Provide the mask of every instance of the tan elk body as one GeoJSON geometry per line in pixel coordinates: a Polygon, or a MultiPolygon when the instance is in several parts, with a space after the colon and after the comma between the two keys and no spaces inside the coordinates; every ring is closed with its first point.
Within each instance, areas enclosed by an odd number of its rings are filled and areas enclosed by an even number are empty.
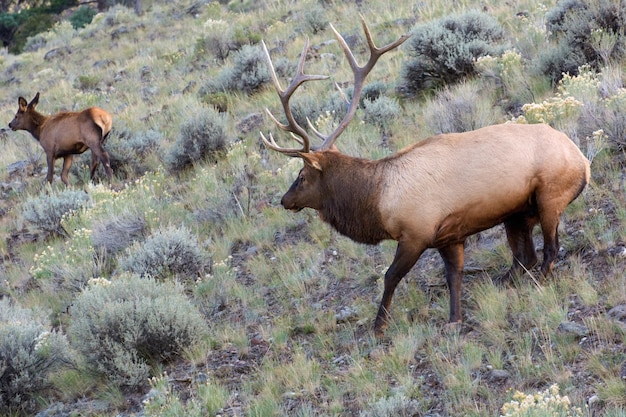
{"type": "Polygon", "coordinates": [[[100,161],[103,165],[110,184],[112,177],[109,155],[102,145],[112,128],[112,116],[103,109],[96,107],[91,107],[79,112],[62,112],[49,116],[43,115],[35,110],[39,100],[39,93],[29,103],[21,96],[18,100],[18,110],[13,120],[8,125],[13,130],[26,130],[40,143],[46,155],[47,165],[47,182],[52,183],[54,172],[54,163],[56,159],[63,158],[63,164],[61,176],[63,183],[69,184],[68,175],[74,155],[84,153],[87,149],[91,150],[90,178],[91,180],[100,161]]]}
{"type": "Polygon", "coordinates": [[[333,29],[355,73],[354,93],[348,114],[332,134],[325,136],[312,129],[325,142],[317,149],[311,151],[306,131],[296,123],[288,108],[289,98],[302,82],[324,78],[303,74],[307,45],[303,49],[297,75],[286,90],[282,90],[272,67],[272,74],[289,123],[281,124],[272,116],[279,127],[301,137],[302,149],[280,148],[271,135],[269,139],[261,136],[269,148],[304,160],[304,166],[281,202],[286,209],[298,211],[306,207],[317,210],[321,218],[341,233],[360,243],[374,244],[386,239],[396,240],[398,244],[394,260],[385,274],[384,291],[375,322],[375,332],[380,335],[387,325],[392,296],[397,285],[427,248],[437,248],[444,261],[446,278],[450,294],[450,322],[460,322],[462,318],[460,301],[464,256],[464,242],[468,236],[502,223],[515,260],[507,276],[532,268],[538,262],[531,233],[535,225],[540,224],[544,241],[542,272],[545,276],[550,273],[559,248],[557,231],[560,219],[567,205],[579,195],[589,180],[589,163],[574,143],[564,134],[546,125],[500,124],[469,132],[439,135],[410,146],[387,158],[372,160],[350,157],[339,152],[333,144],[354,114],[365,77],[380,55],[398,46],[406,37],[382,48],[374,46],[368,27],[362,22],[372,52],[367,65],[359,67],[342,37],[333,29]]]}

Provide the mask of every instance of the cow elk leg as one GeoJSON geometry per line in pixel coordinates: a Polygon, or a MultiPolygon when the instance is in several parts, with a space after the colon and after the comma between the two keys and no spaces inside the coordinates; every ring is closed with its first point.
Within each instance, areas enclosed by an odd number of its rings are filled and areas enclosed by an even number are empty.
{"type": "Polygon", "coordinates": [[[61,174],[61,179],[63,183],[67,186],[69,186],[68,174],[72,164],[73,160],[73,155],[66,155],[63,159],[63,164],[61,174]]]}
{"type": "Polygon", "coordinates": [[[91,159],[90,178],[92,181],[99,163],[102,162],[104,168],[110,185],[112,181],[112,170],[110,164],[110,158],[108,152],[102,147],[96,147],[94,146],[91,150],[92,155],[91,159]]]}

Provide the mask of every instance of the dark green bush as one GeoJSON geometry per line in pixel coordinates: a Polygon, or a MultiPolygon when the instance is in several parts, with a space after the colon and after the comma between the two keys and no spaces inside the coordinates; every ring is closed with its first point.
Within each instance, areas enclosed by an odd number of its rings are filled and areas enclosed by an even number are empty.
{"type": "Polygon", "coordinates": [[[160,229],[148,237],[145,241],[137,242],[129,248],[128,255],[120,260],[120,267],[124,270],[133,272],[143,277],[149,276],[160,280],[172,275],[195,279],[203,270],[206,262],[196,237],[186,227],[170,227],[165,229],[160,229]]]}
{"type": "Polygon", "coordinates": [[[41,230],[50,234],[67,235],[61,223],[63,216],[71,212],[90,205],[91,201],[89,195],[82,191],[76,191],[69,189],[64,189],[60,191],[51,191],[32,197],[27,198],[23,205],[23,213],[24,219],[28,221],[41,230]]]}
{"type": "Polygon", "coordinates": [[[406,92],[413,95],[426,90],[436,89],[449,84],[455,83],[472,76],[476,73],[475,62],[477,58],[487,55],[499,55],[502,50],[504,31],[495,18],[477,11],[471,11],[461,15],[456,15],[418,25],[413,30],[412,35],[408,42],[408,53],[414,58],[402,67],[402,75],[406,92]]]}
{"type": "Polygon", "coordinates": [[[622,58],[626,48],[623,25],[626,20],[626,4],[609,0],[595,0],[591,1],[575,0],[562,0],[546,14],[546,28],[554,45],[542,52],[539,57],[539,70],[550,78],[555,84],[562,78],[563,74],[577,75],[579,67],[587,63],[597,70],[607,64],[609,60],[622,58]]]}
{"type": "Polygon", "coordinates": [[[74,29],[82,28],[89,24],[97,13],[95,9],[91,7],[83,5],[79,7],[69,19],[69,20],[72,25],[74,29]]]}
{"type": "Polygon", "coordinates": [[[142,278],[137,275],[124,275],[111,282],[102,280],[91,285],[76,299],[71,308],[71,320],[69,331],[71,341],[84,356],[87,363],[113,383],[121,387],[135,388],[146,385],[151,374],[151,365],[163,363],[180,355],[184,349],[194,345],[207,335],[208,331],[202,316],[183,294],[181,287],[170,282],[160,282],[147,278],[142,278]]]}
{"type": "Polygon", "coordinates": [[[380,97],[386,94],[388,90],[388,86],[384,82],[380,81],[375,81],[375,82],[368,84],[364,86],[361,94],[361,98],[360,107],[364,107],[364,101],[366,100],[371,101],[375,101],[380,97]]]}
{"type": "Polygon", "coordinates": [[[226,151],[228,144],[228,140],[226,134],[226,120],[224,116],[214,109],[208,108],[200,108],[187,120],[181,125],[179,134],[176,142],[165,157],[165,161],[169,169],[175,172],[180,171],[194,164],[207,160],[212,161],[216,161],[222,157],[226,151]]]}
{"type": "Polygon", "coordinates": [[[10,411],[20,410],[24,412],[32,411],[35,397],[41,394],[48,386],[48,378],[52,372],[69,363],[71,359],[69,345],[64,335],[59,332],[51,331],[51,326],[47,321],[35,315],[31,310],[23,308],[5,298],[0,300],[0,415],[13,415],[10,411]]]}

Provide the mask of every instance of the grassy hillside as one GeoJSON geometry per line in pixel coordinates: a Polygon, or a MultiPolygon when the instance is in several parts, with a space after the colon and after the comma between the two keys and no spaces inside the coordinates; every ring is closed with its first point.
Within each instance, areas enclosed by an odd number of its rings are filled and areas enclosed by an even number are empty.
{"type": "Polygon", "coordinates": [[[0,231],[0,412],[7,415],[88,416],[144,415],[299,416],[626,416],[626,116],[624,33],[617,17],[626,15],[610,1],[593,0],[586,9],[566,6],[574,3],[473,1],[449,2],[303,1],[163,2],[146,0],[142,17],[119,5],[94,17],[93,23],[77,31],[67,21],[27,42],[27,52],[16,56],[0,50],[0,118],[6,126],[16,112],[18,98],[41,94],[38,110],[46,114],[98,105],[114,115],[114,128],[106,144],[116,178],[109,188],[101,168],[94,184],[89,183],[89,152],[75,159],[68,189],[59,181],[60,161],[53,186],[44,185],[46,163],[41,147],[25,132],[0,131],[0,231]],[[384,55],[368,79],[367,91],[372,95],[337,142],[343,153],[377,159],[432,135],[504,122],[546,122],[568,134],[592,162],[592,182],[567,209],[560,227],[561,247],[553,276],[544,280],[535,269],[506,288],[492,282],[509,268],[512,258],[501,226],[468,240],[463,295],[464,325],[456,329],[448,327],[448,295],[437,251],[426,252],[397,288],[392,306],[392,323],[381,341],[371,331],[383,287],[382,278],[396,251],[394,241],[372,246],[357,244],[331,230],[311,209],[292,214],[280,206],[280,200],[303,163],[264,148],[258,131],[270,132],[286,147],[292,143],[263,112],[267,107],[282,120],[281,109],[258,45],[265,40],[284,87],[293,75],[306,37],[312,44],[306,72],[331,75],[329,80],[305,84],[293,97],[296,118],[310,118],[321,131],[331,131],[343,106],[333,83],[337,82],[349,95],[353,75],[328,26],[330,21],[349,42],[361,62],[368,58],[358,13],[368,22],[376,42],[383,45],[410,31],[414,36],[397,50],[384,55]],[[472,39],[456,39],[443,49],[460,60],[446,67],[443,58],[423,66],[447,38],[436,36],[447,17],[458,23],[470,11],[481,15],[477,29],[492,28],[478,48],[472,39]],[[438,40],[420,56],[415,33],[438,40]],[[567,35],[591,21],[574,44],[567,35]],[[560,18],[572,9],[577,19],[560,18]],[[490,52],[466,58],[478,50],[490,52]]]}

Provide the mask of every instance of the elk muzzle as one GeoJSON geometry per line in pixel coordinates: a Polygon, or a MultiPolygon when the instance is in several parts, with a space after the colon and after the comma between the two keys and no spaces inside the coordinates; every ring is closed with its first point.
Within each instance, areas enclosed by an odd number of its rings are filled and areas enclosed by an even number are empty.
{"type": "Polygon", "coordinates": [[[281,204],[284,208],[293,212],[298,212],[302,210],[304,208],[297,205],[294,198],[291,197],[289,192],[287,192],[282,198],[281,200],[281,204]]]}

